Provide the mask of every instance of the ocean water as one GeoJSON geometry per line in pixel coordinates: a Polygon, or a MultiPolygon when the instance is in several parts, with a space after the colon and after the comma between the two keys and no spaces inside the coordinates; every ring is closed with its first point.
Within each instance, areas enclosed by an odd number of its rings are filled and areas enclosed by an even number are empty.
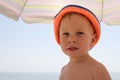
{"type": "Polygon", "coordinates": [[[111,73],[110,73],[112,80],[120,80],[120,72],[113,72],[111,73]]]}
{"type": "Polygon", "coordinates": [[[0,80],[58,80],[59,78],[59,73],[53,73],[47,72],[49,73],[42,73],[36,72],[30,73],[32,72],[28,73],[24,72],[25,73],[21,72],[17,73],[19,72],[15,73],[17,72],[9,72],[7,73],[0,73],[0,80]]]}
{"type": "MultiPolygon", "coordinates": [[[[57,73],[49,73],[51,72],[47,73],[20,73],[22,72],[17,73],[13,72],[15,73],[11,72],[8,73],[2,72],[0,74],[0,80],[59,80],[59,73],[55,72],[57,73]]],[[[118,73],[110,73],[110,74],[112,78],[112,80],[120,80],[120,72],[118,73]]]]}

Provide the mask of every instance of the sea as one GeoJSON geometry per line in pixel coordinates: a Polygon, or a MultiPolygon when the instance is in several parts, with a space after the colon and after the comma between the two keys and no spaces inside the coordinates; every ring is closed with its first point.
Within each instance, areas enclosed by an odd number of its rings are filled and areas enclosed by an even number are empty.
{"type": "MultiPolygon", "coordinates": [[[[61,73],[55,72],[0,72],[0,80],[59,80],[59,74],[61,73]]],[[[110,73],[112,80],[120,80],[120,72],[113,72],[111,73],[110,73]]]]}

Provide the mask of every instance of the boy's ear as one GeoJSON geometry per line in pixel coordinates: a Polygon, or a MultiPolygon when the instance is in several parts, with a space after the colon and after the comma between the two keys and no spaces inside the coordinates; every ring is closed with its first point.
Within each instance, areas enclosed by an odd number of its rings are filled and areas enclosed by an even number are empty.
{"type": "Polygon", "coordinates": [[[93,35],[90,45],[90,49],[91,49],[95,46],[96,38],[96,34],[93,34],[93,35]]]}

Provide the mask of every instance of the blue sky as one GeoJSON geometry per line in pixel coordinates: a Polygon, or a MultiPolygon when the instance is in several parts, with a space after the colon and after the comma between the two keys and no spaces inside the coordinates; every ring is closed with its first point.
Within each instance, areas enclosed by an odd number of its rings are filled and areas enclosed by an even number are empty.
{"type": "MultiPolygon", "coordinates": [[[[53,29],[53,24],[38,24],[40,23],[34,24],[28,24],[24,23],[20,18],[18,21],[15,21],[6,17],[2,15],[0,15],[0,72],[60,72],[61,69],[63,65],[68,64],[66,63],[70,60],[69,59],[66,55],[64,55],[59,46],[56,42],[54,38],[53,29]]],[[[120,72],[120,35],[120,25],[116,26],[109,26],[102,22],[101,25],[101,37],[99,43],[90,51],[90,55],[96,59],[97,60],[104,64],[109,71],[110,72],[120,72]]]]}

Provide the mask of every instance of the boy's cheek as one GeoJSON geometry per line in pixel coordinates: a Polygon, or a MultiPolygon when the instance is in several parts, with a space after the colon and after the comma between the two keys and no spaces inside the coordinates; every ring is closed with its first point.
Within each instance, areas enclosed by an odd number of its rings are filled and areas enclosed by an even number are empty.
{"type": "Polygon", "coordinates": [[[60,39],[60,43],[63,43],[67,40],[65,38],[61,36],[60,39]]]}

